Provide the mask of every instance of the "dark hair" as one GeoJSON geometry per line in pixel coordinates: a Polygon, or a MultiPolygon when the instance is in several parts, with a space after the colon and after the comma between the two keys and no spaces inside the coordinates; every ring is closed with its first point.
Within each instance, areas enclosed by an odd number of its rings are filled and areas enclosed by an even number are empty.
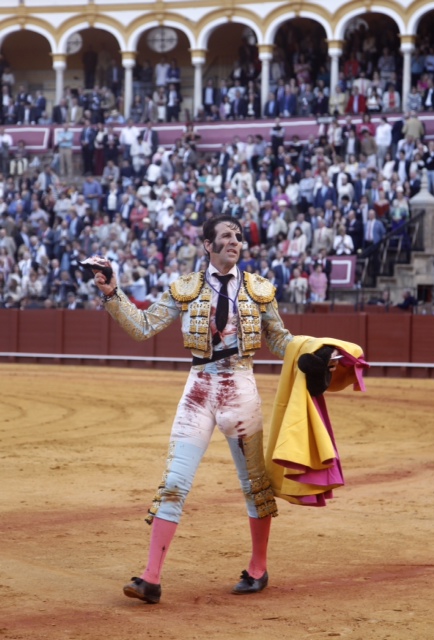
{"type": "Polygon", "coordinates": [[[229,215],[222,215],[213,217],[206,221],[203,226],[203,241],[207,240],[212,243],[216,237],[216,227],[219,223],[224,222],[232,223],[237,226],[241,234],[243,233],[243,229],[239,220],[229,215]]]}

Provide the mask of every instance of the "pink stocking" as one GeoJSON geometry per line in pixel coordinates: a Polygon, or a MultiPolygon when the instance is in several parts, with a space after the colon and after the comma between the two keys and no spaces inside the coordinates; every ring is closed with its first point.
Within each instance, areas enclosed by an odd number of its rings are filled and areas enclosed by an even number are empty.
{"type": "Polygon", "coordinates": [[[155,517],[152,524],[152,529],[149,553],[148,562],[146,569],[140,577],[150,583],[155,584],[159,584],[162,569],[169,547],[177,528],[177,523],[165,520],[155,517]]]}
{"type": "Polygon", "coordinates": [[[252,543],[252,555],[248,570],[248,573],[254,578],[258,579],[263,575],[267,568],[267,551],[271,521],[271,515],[261,518],[249,518],[252,543]]]}

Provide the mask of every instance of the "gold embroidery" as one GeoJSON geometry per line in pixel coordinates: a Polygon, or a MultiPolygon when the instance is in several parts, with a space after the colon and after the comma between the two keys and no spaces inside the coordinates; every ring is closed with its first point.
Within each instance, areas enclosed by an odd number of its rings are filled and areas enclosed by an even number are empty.
{"type": "MultiPolygon", "coordinates": [[[[197,298],[203,285],[205,272],[201,271],[199,272],[194,272],[184,276],[182,276],[170,285],[170,293],[177,302],[186,303],[191,301],[197,298]]],[[[184,304],[183,309],[184,311],[184,304]]]]}
{"type": "Polygon", "coordinates": [[[270,281],[256,274],[251,274],[247,272],[244,272],[244,281],[249,297],[261,305],[261,311],[265,311],[266,309],[265,305],[269,303],[274,299],[275,293],[275,288],[270,281]]]}
{"type": "Polygon", "coordinates": [[[243,448],[246,461],[246,466],[249,478],[251,494],[258,514],[258,518],[263,518],[269,515],[274,516],[278,514],[276,502],[273,493],[270,482],[266,474],[263,449],[263,436],[262,431],[243,439],[243,448]]]}
{"type": "Polygon", "coordinates": [[[148,511],[148,516],[144,519],[147,524],[152,524],[154,518],[157,514],[161,504],[162,496],[164,490],[166,486],[167,479],[170,469],[171,464],[173,460],[175,447],[175,443],[173,440],[169,445],[168,457],[167,457],[165,470],[164,470],[162,479],[158,487],[151,506],[148,511]]]}

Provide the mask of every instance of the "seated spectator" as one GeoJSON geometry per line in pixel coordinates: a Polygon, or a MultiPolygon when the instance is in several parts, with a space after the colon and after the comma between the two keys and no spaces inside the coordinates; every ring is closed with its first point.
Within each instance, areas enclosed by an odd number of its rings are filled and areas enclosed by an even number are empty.
{"type": "Polygon", "coordinates": [[[400,111],[401,103],[400,94],[396,91],[395,87],[392,83],[388,83],[387,89],[384,93],[382,97],[382,104],[384,113],[395,113],[400,111]]]}
{"type": "Polygon", "coordinates": [[[348,97],[346,93],[342,91],[340,84],[336,85],[334,93],[330,96],[329,101],[329,113],[332,115],[344,115],[347,103],[348,97]]]}
{"type": "Polygon", "coordinates": [[[400,303],[396,305],[399,308],[403,310],[410,310],[417,306],[418,302],[416,298],[412,295],[411,291],[407,290],[402,294],[403,302],[400,303]]]}
{"type": "Polygon", "coordinates": [[[355,115],[359,115],[365,113],[367,109],[365,96],[359,94],[359,91],[357,87],[353,87],[352,92],[345,109],[345,113],[355,115]]]}

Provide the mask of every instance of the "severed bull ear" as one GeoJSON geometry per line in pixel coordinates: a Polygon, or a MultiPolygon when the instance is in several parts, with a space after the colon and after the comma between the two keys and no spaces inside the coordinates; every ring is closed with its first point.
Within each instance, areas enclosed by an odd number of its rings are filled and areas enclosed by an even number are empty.
{"type": "Polygon", "coordinates": [[[306,376],[306,380],[307,388],[311,396],[315,397],[324,393],[330,384],[332,375],[328,367],[334,348],[330,346],[326,345],[312,353],[304,354],[298,359],[298,367],[306,376]]]}
{"type": "Polygon", "coordinates": [[[104,275],[106,279],[106,283],[109,284],[113,276],[113,270],[108,260],[104,258],[102,258],[95,256],[93,256],[83,261],[78,261],[78,265],[82,268],[94,271],[100,271],[104,275]]]}

